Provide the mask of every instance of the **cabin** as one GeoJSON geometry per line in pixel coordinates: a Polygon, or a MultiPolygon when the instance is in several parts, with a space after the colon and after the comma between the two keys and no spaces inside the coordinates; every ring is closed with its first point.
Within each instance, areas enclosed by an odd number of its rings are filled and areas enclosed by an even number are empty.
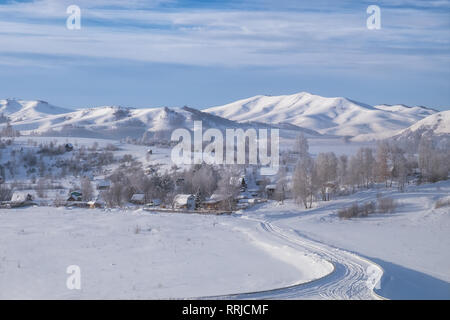
{"type": "Polygon", "coordinates": [[[175,197],[172,204],[172,208],[176,209],[180,209],[195,210],[196,203],[195,202],[195,196],[191,194],[179,194],[175,196],[175,197]]]}
{"type": "Polygon", "coordinates": [[[249,198],[242,198],[244,199],[239,199],[237,204],[237,208],[240,209],[246,209],[251,206],[258,202],[258,200],[253,198],[247,199],[249,198]]]}
{"type": "Polygon", "coordinates": [[[106,190],[110,188],[110,181],[108,180],[99,180],[96,185],[96,189],[99,190],[106,190]]]}
{"type": "Polygon", "coordinates": [[[64,145],[66,151],[68,152],[73,151],[73,147],[74,148],[72,144],[70,143],[66,143],[65,146],[64,145]]]}
{"type": "Polygon", "coordinates": [[[276,185],[274,184],[270,184],[265,187],[265,189],[267,196],[268,199],[273,199],[275,198],[276,190],[276,185]]]}
{"type": "Polygon", "coordinates": [[[260,178],[255,180],[255,184],[258,186],[263,185],[265,182],[266,184],[266,179],[262,179],[260,178]]]}
{"type": "Polygon", "coordinates": [[[73,191],[72,193],[71,191],[69,198],[68,197],[67,201],[82,201],[82,193],[79,191],[73,191]]]}
{"type": "Polygon", "coordinates": [[[145,202],[145,194],[137,193],[136,194],[132,194],[134,195],[132,196],[130,202],[137,205],[143,205],[145,202]]]}
{"type": "Polygon", "coordinates": [[[152,207],[156,207],[161,205],[161,200],[159,199],[153,199],[151,200],[145,204],[145,207],[149,207],[148,208],[152,207]]]}
{"type": "Polygon", "coordinates": [[[201,203],[202,207],[208,210],[219,210],[221,207],[221,201],[217,199],[208,199],[204,201],[203,200],[202,205],[201,203]]]}
{"type": "Polygon", "coordinates": [[[213,194],[209,198],[202,202],[202,207],[209,210],[221,210],[221,209],[229,207],[230,202],[231,203],[235,203],[236,201],[235,199],[229,198],[225,196],[217,194],[213,194]]]}
{"type": "Polygon", "coordinates": [[[259,196],[260,192],[260,190],[256,188],[251,188],[253,189],[248,189],[247,192],[251,197],[255,197],[259,196]]]}
{"type": "Polygon", "coordinates": [[[18,204],[22,204],[33,201],[34,200],[34,196],[32,193],[24,191],[17,191],[13,193],[11,200],[11,202],[18,204]]]}
{"type": "Polygon", "coordinates": [[[178,188],[179,187],[183,186],[185,181],[184,178],[177,178],[175,184],[178,188]]]}

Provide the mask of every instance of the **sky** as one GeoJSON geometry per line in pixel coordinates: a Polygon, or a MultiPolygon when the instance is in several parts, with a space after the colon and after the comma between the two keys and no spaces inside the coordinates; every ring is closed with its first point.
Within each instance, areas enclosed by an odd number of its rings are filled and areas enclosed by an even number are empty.
{"type": "Polygon", "coordinates": [[[327,97],[342,96],[369,104],[394,104],[421,105],[443,110],[450,109],[450,0],[342,0],[338,1],[262,0],[213,0],[209,1],[191,0],[58,0],[0,1],[0,98],[40,99],[62,107],[77,108],[107,105],[118,105],[134,107],[187,106],[202,109],[257,95],[282,95],[306,91],[327,97]],[[380,9],[381,29],[375,30],[367,29],[367,7],[376,4],[380,9]],[[70,4],[80,7],[81,29],[67,29],[67,8],[70,4]]]}

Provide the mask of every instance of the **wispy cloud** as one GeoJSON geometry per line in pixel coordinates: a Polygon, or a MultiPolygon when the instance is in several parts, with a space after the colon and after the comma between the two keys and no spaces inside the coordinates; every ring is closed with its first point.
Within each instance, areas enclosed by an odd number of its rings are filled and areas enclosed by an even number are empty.
{"type": "MultiPolygon", "coordinates": [[[[0,49],[0,54],[19,53],[112,58],[152,62],[177,63],[195,65],[220,65],[237,66],[248,65],[271,66],[330,66],[346,68],[361,65],[392,64],[408,66],[412,63],[423,68],[441,68],[443,63],[448,65],[450,32],[448,13],[417,8],[422,1],[379,1],[382,8],[382,30],[374,31],[367,30],[365,25],[366,15],[364,7],[354,8],[344,2],[339,6],[330,4],[314,11],[310,5],[307,11],[301,10],[305,4],[293,11],[284,11],[294,3],[284,0],[273,10],[261,10],[214,8],[199,9],[195,7],[177,9],[175,1],[146,1],[138,0],[126,1],[126,8],[121,1],[75,1],[82,9],[82,30],[73,31],[65,29],[66,7],[74,1],[39,0],[31,2],[11,3],[0,6],[0,33],[4,45],[0,49]],[[169,10],[164,5],[173,5],[169,10]]],[[[448,8],[448,1],[428,1],[428,8],[448,8]]],[[[259,5],[264,8],[264,1],[259,5]]]]}

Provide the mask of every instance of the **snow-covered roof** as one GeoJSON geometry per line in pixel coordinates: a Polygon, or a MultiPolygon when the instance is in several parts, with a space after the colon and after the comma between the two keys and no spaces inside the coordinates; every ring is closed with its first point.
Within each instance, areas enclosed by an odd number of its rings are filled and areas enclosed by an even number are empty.
{"type": "Polygon", "coordinates": [[[109,187],[110,185],[110,181],[108,180],[98,180],[97,182],[97,186],[100,187],[109,187]]]}
{"type": "Polygon", "coordinates": [[[25,191],[15,191],[12,196],[11,201],[14,202],[24,202],[30,199],[30,198],[33,199],[34,197],[34,196],[33,192],[25,191]]]}
{"type": "Polygon", "coordinates": [[[145,194],[133,194],[132,199],[131,197],[131,201],[143,201],[145,198],[145,194]]]}
{"type": "Polygon", "coordinates": [[[274,184],[269,184],[271,185],[267,185],[265,188],[266,190],[270,189],[274,189],[272,190],[276,189],[276,185],[274,184]]]}
{"type": "Polygon", "coordinates": [[[219,193],[215,193],[210,196],[209,200],[216,201],[220,201],[225,200],[228,198],[224,195],[218,194],[219,193]]]}
{"type": "Polygon", "coordinates": [[[174,203],[179,204],[186,204],[190,201],[194,200],[195,199],[194,195],[190,194],[179,194],[177,195],[176,195],[173,201],[174,203]]]}
{"type": "Polygon", "coordinates": [[[161,200],[159,199],[153,199],[149,202],[153,203],[153,205],[160,205],[161,204],[161,200]]]}

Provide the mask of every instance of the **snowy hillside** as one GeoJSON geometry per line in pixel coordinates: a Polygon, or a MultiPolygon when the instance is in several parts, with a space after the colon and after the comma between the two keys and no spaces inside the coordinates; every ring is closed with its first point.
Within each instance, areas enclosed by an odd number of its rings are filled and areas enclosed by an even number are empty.
{"type": "Polygon", "coordinates": [[[3,113],[3,115],[8,116],[16,121],[20,121],[33,120],[45,118],[49,116],[57,115],[72,112],[68,109],[54,106],[45,101],[36,100],[32,101],[9,99],[0,100],[0,113],[3,113]]]}
{"type": "Polygon", "coordinates": [[[328,98],[303,92],[297,94],[280,96],[258,96],[238,101],[222,106],[210,108],[203,111],[241,122],[256,121],[274,124],[279,123],[288,123],[317,131],[323,134],[354,136],[364,135],[368,138],[375,138],[377,134],[384,136],[395,133],[436,112],[436,111],[422,107],[409,107],[401,105],[390,106],[386,105],[373,106],[353,101],[342,97],[328,98]]]}
{"type": "Polygon", "coordinates": [[[450,134],[450,111],[443,111],[429,116],[424,119],[419,121],[408,128],[401,131],[400,135],[406,135],[414,132],[418,132],[422,134],[438,135],[445,134],[450,134]]]}
{"type": "Polygon", "coordinates": [[[373,140],[389,137],[425,118],[438,112],[424,107],[410,107],[402,105],[382,105],[372,106],[341,97],[327,98],[304,92],[294,95],[278,96],[257,96],[235,102],[222,106],[201,110],[186,107],[182,108],[145,108],[139,109],[116,106],[103,106],[85,109],[71,110],[55,106],[43,101],[30,101],[10,99],[0,100],[0,113],[10,118],[13,127],[26,135],[69,136],[119,139],[128,137],[141,138],[145,133],[145,137],[169,138],[172,131],[177,128],[193,129],[193,121],[202,120],[204,128],[218,128],[223,130],[227,128],[280,128],[283,136],[294,136],[300,131],[311,137],[323,135],[334,136],[350,136],[357,140],[373,140]]]}
{"type": "Polygon", "coordinates": [[[228,128],[280,128],[286,133],[302,132],[310,136],[321,136],[318,132],[298,127],[290,124],[270,125],[256,122],[243,124],[211,114],[187,107],[181,108],[145,108],[139,109],[117,106],[104,106],[73,111],[51,105],[42,101],[28,101],[7,99],[0,101],[0,111],[11,120],[11,124],[24,135],[68,136],[83,137],[110,138],[120,139],[128,137],[141,138],[144,134],[148,137],[154,137],[168,139],[172,131],[178,128],[193,129],[194,121],[202,121],[203,129],[216,128],[224,130],[228,128]]]}
{"type": "Polygon", "coordinates": [[[437,146],[443,149],[450,149],[450,111],[443,111],[438,113],[431,115],[426,118],[421,120],[409,127],[397,133],[393,138],[398,141],[404,144],[404,146],[413,150],[418,146],[420,140],[423,138],[427,139],[437,146]]]}

